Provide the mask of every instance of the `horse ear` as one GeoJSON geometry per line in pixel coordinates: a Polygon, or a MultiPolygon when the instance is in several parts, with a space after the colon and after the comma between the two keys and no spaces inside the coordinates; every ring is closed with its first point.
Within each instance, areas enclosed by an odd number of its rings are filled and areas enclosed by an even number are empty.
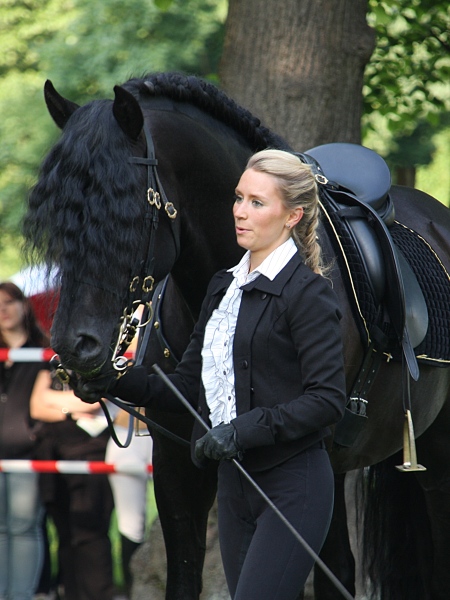
{"type": "Polygon", "coordinates": [[[137,140],[142,130],[144,123],[144,119],[140,105],[133,95],[122,87],[117,85],[114,87],[115,99],[113,105],[113,114],[119,125],[125,134],[134,140],[137,140]]]}
{"type": "Polygon", "coordinates": [[[47,80],[44,86],[44,96],[46,104],[50,114],[58,127],[63,129],[71,115],[79,108],[79,105],[68,100],[59,95],[55,89],[51,81],[47,80]]]}

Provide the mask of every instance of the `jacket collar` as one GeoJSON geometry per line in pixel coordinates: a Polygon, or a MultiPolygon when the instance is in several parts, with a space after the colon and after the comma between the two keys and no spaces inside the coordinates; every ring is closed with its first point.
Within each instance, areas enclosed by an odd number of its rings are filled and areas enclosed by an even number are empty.
{"type": "MultiPolygon", "coordinates": [[[[274,295],[281,295],[283,288],[294,272],[302,263],[301,255],[297,252],[290,260],[287,264],[273,280],[268,279],[265,275],[261,275],[241,288],[245,291],[250,291],[254,289],[274,295]]],[[[233,279],[233,274],[228,271],[221,271],[216,276],[211,292],[214,295],[228,289],[233,279]]]]}

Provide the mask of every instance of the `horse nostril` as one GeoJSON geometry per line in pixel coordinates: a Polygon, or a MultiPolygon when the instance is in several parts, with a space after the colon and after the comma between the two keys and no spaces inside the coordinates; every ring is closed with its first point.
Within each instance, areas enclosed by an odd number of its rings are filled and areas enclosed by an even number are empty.
{"type": "Polygon", "coordinates": [[[90,356],[97,353],[101,351],[102,346],[100,340],[94,336],[90,334],[79,334],[76,341],[75,346],[75,353],[80,356],[90,356]]]}

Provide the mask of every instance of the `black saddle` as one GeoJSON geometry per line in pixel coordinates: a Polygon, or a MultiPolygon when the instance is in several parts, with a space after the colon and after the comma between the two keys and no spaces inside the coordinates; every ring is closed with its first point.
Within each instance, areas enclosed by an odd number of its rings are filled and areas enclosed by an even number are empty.
{"type": "Polygon", "coordinates": [[[395,208],[389,194],[391,183],[390,171],[384,160],[372,150],[356,144],[334,143],[319,146],[299,155],[302,160],[312,166],[318,182],[322,205],[332,221],[343,229],[356,249],[375,303],[385,312],[405,357],[412,377],[417,380],[419,372],[414,350],[424,339],[428,326],[428,314],[425,300],[418,282],[406,259],[395,245],[388,228],[395,222],[395,208]]]}

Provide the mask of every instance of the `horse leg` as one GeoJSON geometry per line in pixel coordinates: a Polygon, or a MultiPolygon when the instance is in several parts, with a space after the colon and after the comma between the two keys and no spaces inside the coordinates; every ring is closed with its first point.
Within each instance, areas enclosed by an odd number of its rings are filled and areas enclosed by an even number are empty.
{"type": "MultiPolygon", "coordinates": [[[[347,520],[347,510],[345,500],[345,473],[335,475],[335,496],[333,514],[327,537],[320,553],[320,557],[351,594],[355,595],[355,562],[350,544],[347,520]]],[[[320,568],[316,565],[314,569],[314,591],[316,600],[335,600],[338,593],[334,586],[320,568]]]]}
{"type": "Polygon", "coordinates": [[[448,481],[445,489],[428,489],[424,490],[430,523],[433,549],[432,550],[433,562],[431,570],[431,585],[430,600],[448,600],[450,597],[450,575],[448,553],[450,542],[450,481],[448,481]]]}
{"type": "MultiPolygon", "coordinates": [[[[153,431],[154,446],[153,457],[155,497],[166,549],[167,563],[166,600],[198,600],[202,589],[202,573],[205,554],[208,514],[214,500],[216,491],[216,470],[201,470],[195,467],[191,461],[189,448],[178,444],[158,433],[153,431]]],[[[178,435],[189,438],[192,427],[192,421],[190,416],[157,413],[148,416],[178,435]]]]}
{"type": "Polygon", "coordinates": [[[448,550],[450,546],[450,446],[448,442],[448,433],[450,429],[450,402],[447,401],[437,418],[427,431],[417,440],[417,452],[421,462],[427,467],[427,471],[417,473],[417,479],[424,492],[431,533],[433,559],[430,568],[430,600],[442,600],[450,598],[450,573],[448,555],[448,550]]]}

